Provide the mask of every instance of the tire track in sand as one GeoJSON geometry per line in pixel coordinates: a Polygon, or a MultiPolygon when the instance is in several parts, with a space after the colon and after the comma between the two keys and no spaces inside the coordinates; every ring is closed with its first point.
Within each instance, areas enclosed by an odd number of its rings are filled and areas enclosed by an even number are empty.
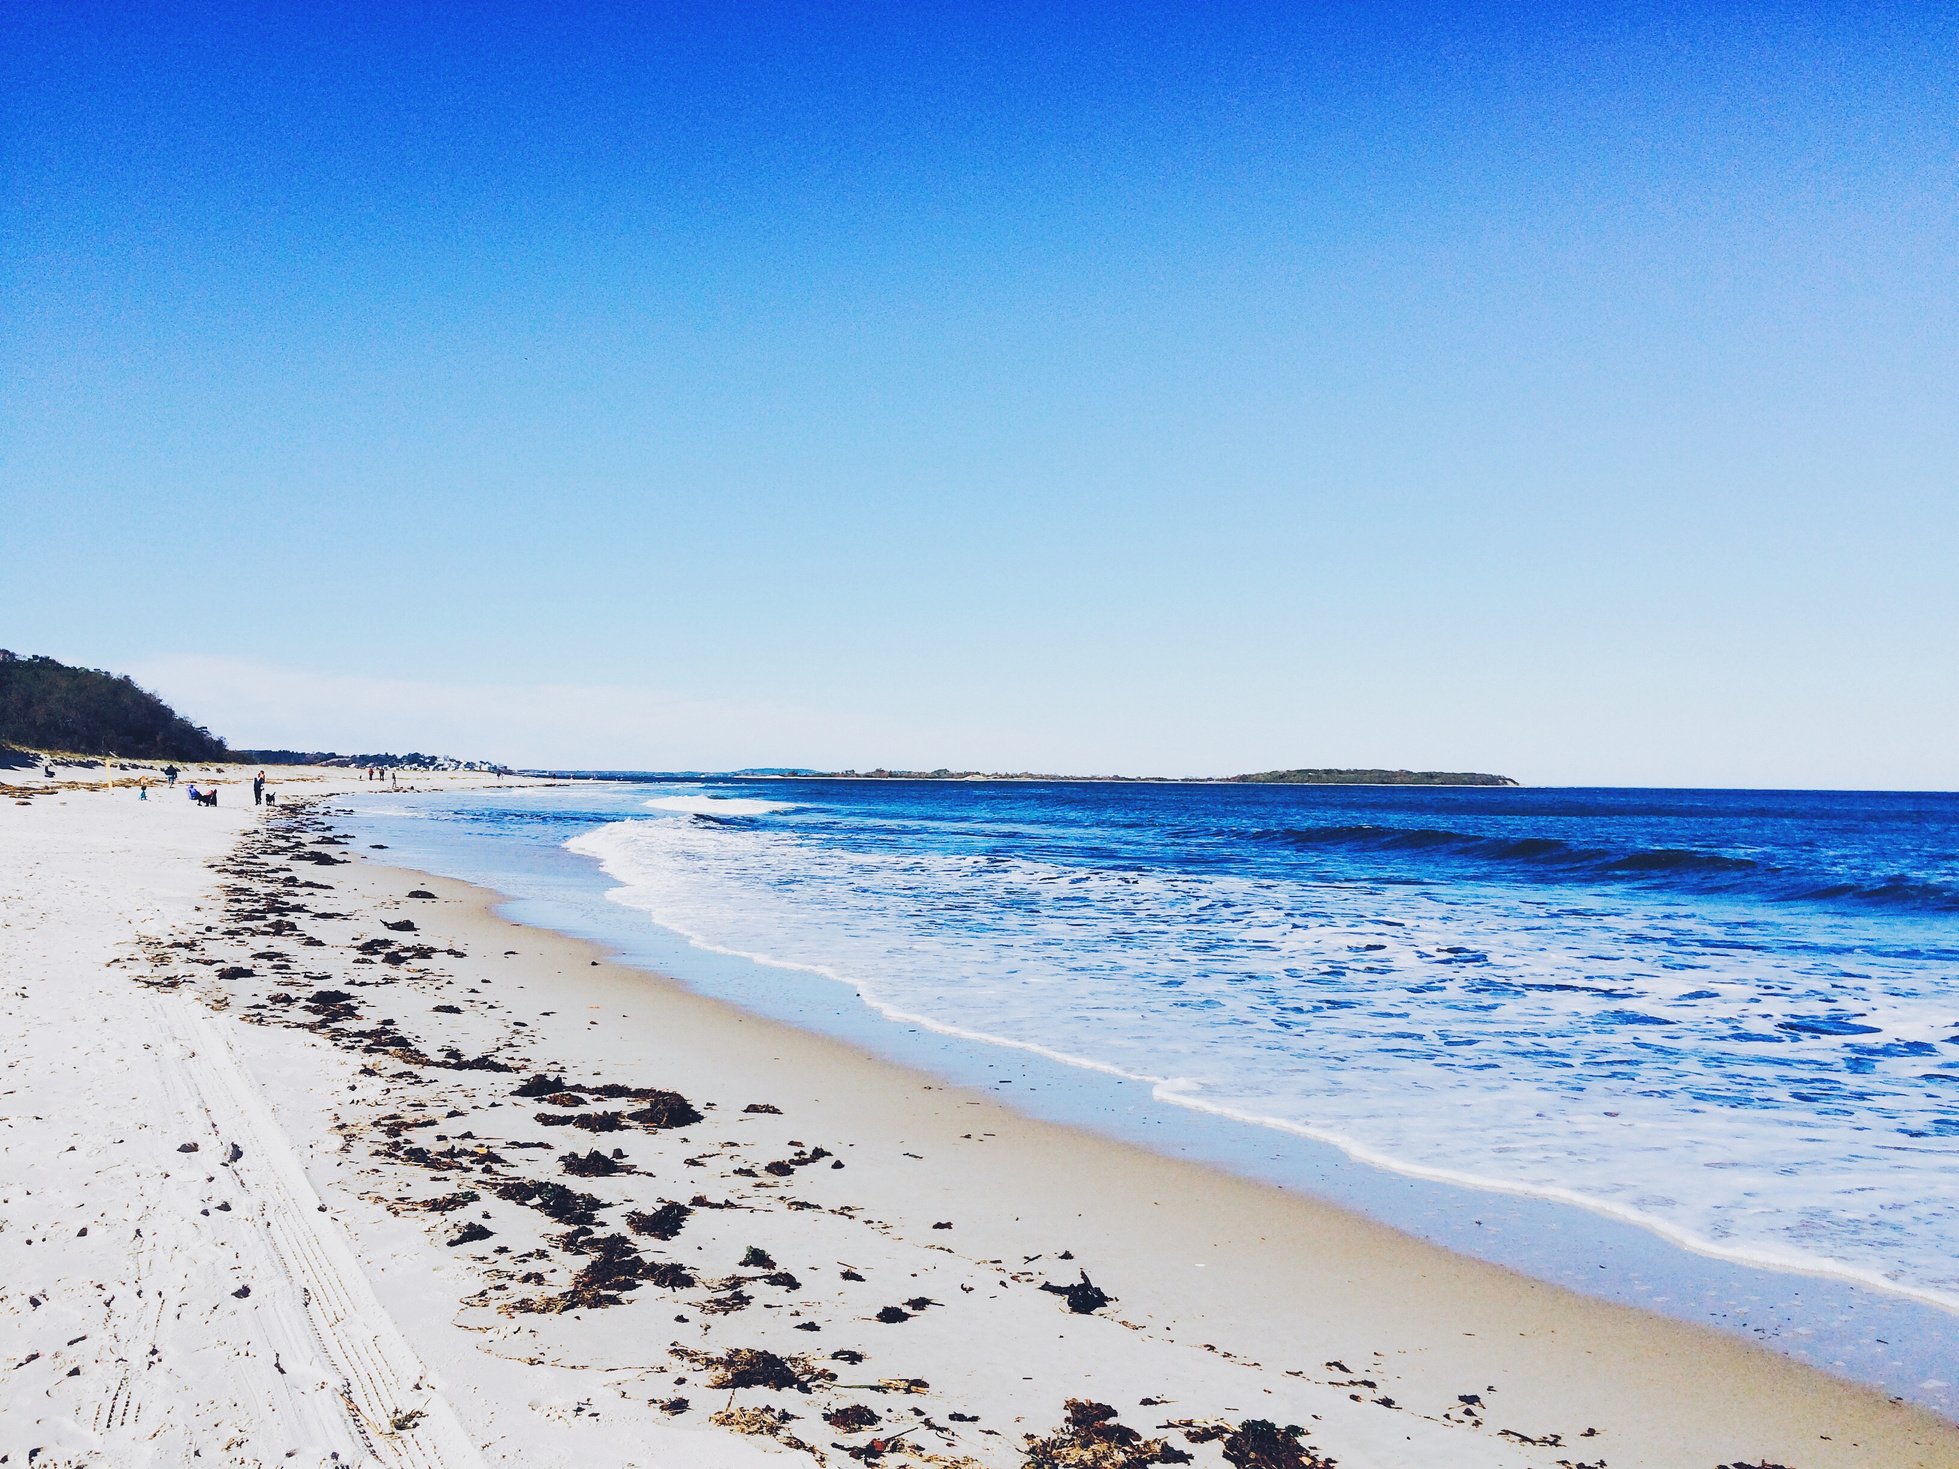
{"type": "Polygon", "coordinates": [[[284,1311],[260,1313],[275,1348],[298,1358],[314,1355],[338,1376],[337,1394],[354,1434],[375,1462],[404,1469],[477,1469],[485,1461],[378,1298],[350,1248],[327,1214],[275,1119],[234,1057],[218,1022],[186,1002],[159,1005],[176,1051],[169,1063],[207,1128],[219,1159],[233,1171],[303,1309],[301,1321],[284,1320],[284,1311]]]}

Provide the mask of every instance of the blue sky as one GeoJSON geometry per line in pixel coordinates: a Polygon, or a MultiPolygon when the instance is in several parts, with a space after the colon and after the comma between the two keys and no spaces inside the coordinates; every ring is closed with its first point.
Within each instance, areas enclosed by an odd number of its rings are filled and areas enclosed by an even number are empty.
{"type": "Polygon", "coordinates": [[[118,7],[16,3],[0,14],[0,536],[0,643],[136,673],[238,743],[439,748],[528,762],[704,767],[773,763],[1204,773],[1310,763],[1495,769],[1538,782],[1959,787],[1959,21],[1935,8],[1234,6],[118,7]]]}

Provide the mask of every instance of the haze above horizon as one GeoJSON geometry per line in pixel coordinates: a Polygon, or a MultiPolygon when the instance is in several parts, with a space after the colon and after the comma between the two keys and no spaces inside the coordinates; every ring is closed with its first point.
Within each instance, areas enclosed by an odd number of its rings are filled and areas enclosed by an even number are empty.
{"type": "Polygon", "coordinates": [[[242,747],[434,749],[553,768],[902,767],[1215,774],[1309,765],[1500,771],[1530,783],[1959,788],[1959,20],[1926,7],[1653,10],[1267,6],[228,8],[119,13],[30,2],[0,11],[0,645],[129,672],[242,747]]]}

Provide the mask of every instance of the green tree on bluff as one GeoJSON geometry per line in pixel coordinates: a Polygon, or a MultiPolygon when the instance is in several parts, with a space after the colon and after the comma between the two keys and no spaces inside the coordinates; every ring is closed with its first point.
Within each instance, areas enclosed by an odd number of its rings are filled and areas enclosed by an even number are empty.
{"type": "Polygon", "coordinates": [[[81,754],[190,761],[225,759],[229,753],[223,740],[177,714],[157,696],[139,687],[130,678],[96,670],[72,667],[45,656],[22,657],[0,649],[0,743],[81,754]]]}

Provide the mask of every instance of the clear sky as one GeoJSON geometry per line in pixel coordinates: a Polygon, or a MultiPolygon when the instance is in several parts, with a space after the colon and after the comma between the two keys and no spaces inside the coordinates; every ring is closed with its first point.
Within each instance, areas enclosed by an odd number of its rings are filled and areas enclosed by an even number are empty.
{"type": "Polygon", "coordinates": [[[0,26],[0,645],[134,672],[236,743],[437,750],[535,763],[660,767],[907,765],[1171,774],[1329,763],[1491,769],[1534,782],[1959,787],[1959,13],[1946,6],[569,5],[121,6],[14,1],[0,26]]]}

